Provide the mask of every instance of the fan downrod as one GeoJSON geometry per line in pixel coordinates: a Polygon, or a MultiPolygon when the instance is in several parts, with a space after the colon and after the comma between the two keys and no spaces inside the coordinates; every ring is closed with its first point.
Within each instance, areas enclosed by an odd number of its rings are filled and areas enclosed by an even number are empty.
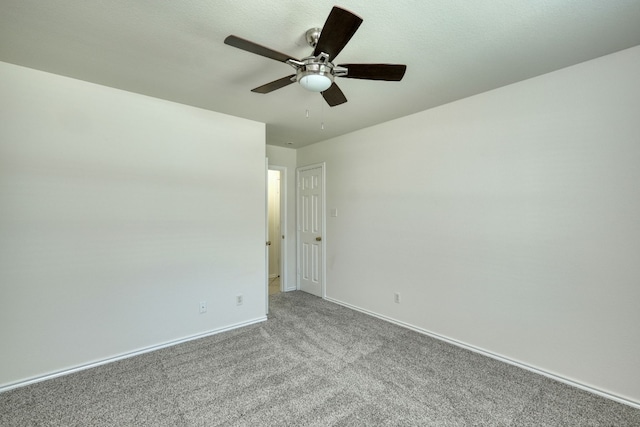
{"type": "Polygon", "coordinates": [[[315,48],[318,42],[320,36],[321,30],[321,28],[316,27],[308,29],[305,34],[305,38],[310,47],[315,48]]]}

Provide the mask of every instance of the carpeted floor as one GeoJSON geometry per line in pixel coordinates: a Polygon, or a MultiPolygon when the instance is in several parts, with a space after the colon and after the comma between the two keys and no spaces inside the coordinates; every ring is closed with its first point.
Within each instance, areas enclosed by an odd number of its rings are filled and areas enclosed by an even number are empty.
{"type": "Polygon", "coordinates": [[[13,390],[0,394],[0,426],[373,426],[378,425],[413,426],[640,426],[640,410],[605,399],[515,367],[473,353],[328,302],[301,292],[272,295],[269,321],[13,390]]]}

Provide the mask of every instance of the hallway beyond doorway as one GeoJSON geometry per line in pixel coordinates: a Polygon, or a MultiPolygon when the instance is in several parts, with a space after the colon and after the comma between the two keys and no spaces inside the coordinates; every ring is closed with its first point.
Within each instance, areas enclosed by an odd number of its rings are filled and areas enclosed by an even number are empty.
{"type": "Polygon", "coordinates": [[[280,277],[281,276],[276,276],[278,277],[270,278],[269,281],[269,295],[272,295],[277,294],[281,292],[280,277]]]}

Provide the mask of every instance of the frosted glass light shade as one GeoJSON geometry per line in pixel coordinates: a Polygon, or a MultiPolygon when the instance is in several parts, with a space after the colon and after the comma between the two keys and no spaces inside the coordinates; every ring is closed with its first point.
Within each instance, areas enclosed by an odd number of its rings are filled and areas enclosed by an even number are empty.
{"type": "Polygon", "coordinates": [[[331,86],[332,82],[330,78],[324,75],[314,74],[310,74],[302,77],[299,82],[304,88],[310,91],[317,92],[322,92],[326,90],[331,86]]]}

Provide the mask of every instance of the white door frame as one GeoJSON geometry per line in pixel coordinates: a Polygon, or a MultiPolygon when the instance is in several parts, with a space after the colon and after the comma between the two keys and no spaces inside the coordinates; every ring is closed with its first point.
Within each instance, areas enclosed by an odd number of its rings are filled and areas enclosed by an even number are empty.
{"type": "MultiPolygon", "coordinates": [[[[287,256],[288,251],[287,247],[287,168],[285,167],[273,165],[269,165],[268,170],[280,171],[280,229],[281,233],[280,258],[280,291],[284,293],[287,280],[287,267],[288,269],[287,256]]],[[[267,277],[268,275],[268,266],[267,268],[267,277]]]]}
{"type": "Polygon", "coordinates": [[[264,278],[265,294],[265,315],[268,315],[269,311],[269,247],[267,244],[269,237],[268,209],[269,195],[268,189],[269,187],[268,171],[269,165],[268,158],[265,158],[264,183],[265,187],[264,199],[265,197],[264,204],[265,210],[264,214],[265,224],[264,222],[265,230],[265,244],[264,248],[265,252],[264,278]]]}
{"type": "Polygon", "coordinates": [[[321,255],[322,259],[321,264],[321,295],[324,300],[326,297],[326,163],[324,162],[296,168],[296,244],[297,248],[296,255],[296,289],[300,291],[301,287],[300,281],[302,256],[301,253],[301,217],[300,219],[301,210],[300,205],[301,201],[300,190],[301,185],[300,174],[304,171],[317,168],[321,168],[322,178],[322,190],[321,195],[322,199],[321,222],[322,226],[321,241],[321,255]]]}

